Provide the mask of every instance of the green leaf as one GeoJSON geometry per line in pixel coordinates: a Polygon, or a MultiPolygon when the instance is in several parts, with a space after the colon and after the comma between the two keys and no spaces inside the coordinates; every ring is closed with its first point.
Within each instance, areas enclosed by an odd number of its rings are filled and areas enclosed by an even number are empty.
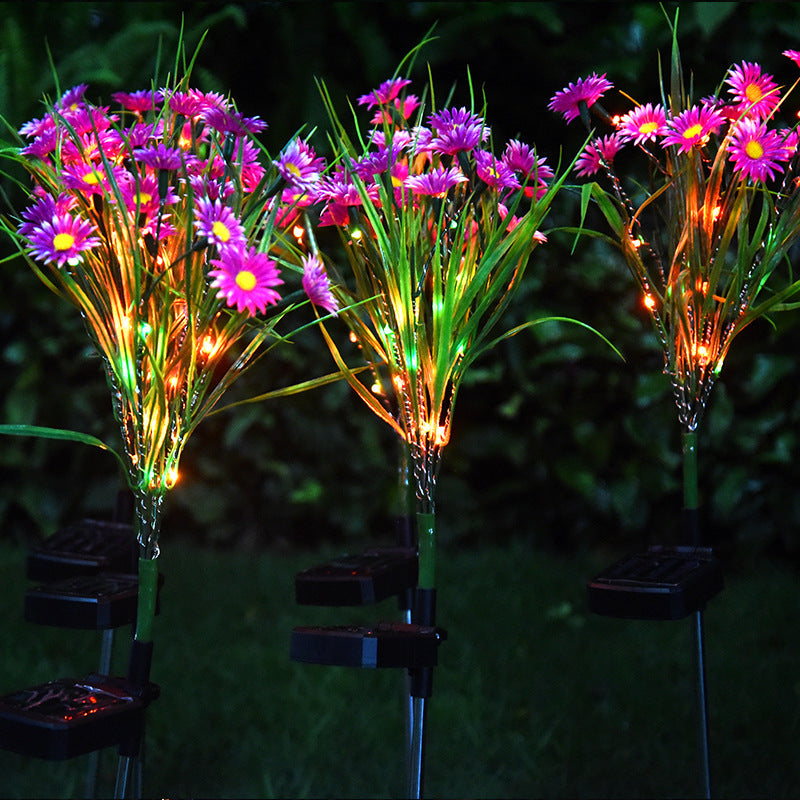
{"type": "Polygon", "coordinates": [[[19,436],[31,436],[31,437],[75,442],[97,447],[110,453],[115,456],[125,471],[126,466],[121,456],[116,450],[92,435],[70,430],[31,425],[0,424],[0,434],[19,436]]]}

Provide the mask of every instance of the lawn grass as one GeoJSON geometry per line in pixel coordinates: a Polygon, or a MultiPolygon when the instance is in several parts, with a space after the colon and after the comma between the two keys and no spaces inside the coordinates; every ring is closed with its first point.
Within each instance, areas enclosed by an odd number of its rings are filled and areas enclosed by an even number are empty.
{"type": "MultiPolygon", "coordinates": [[[[429,709],[426,795],[430,797],[696,797],[701,793],[691,623],[623,621],[588,615],[585,608],[585,580],[610,562],[609,557],[558,558],[517,544],[440,552],[438,618],[450,636],[442,646],[429,709]]],[[[292,663],[287,655],[293,625],[369,622],[398,617],[394,600],[366,609],[297,607],[293,598],[293,574],[328,557],[332,551],[289,555],[220,553],[165,540],[161,566],[166,579],[155,629],[156,646],[153,676],[163,693],[149,710],[145,797],[403,797],[402,673],[394,670],[359,670],[292,663]]],[[[800,785],[800,679],[797,622],[800,600],[797,574],[766,561],[744,574],[726,576],[726,587],[705,612],[714,794],[727,797],[793,797],[800,785]]],[[[8,544],[0,546],[0,608],[4,654],[0,666],[0,692],[59,677],[80,675],[97,667],[99,634],[39,627],[23,621],[24,551],[8,544]]],[[[0,797],[83,797],[86,759],[49,763],[0,751],[0,797]]],[[[112,792],[115,752],[107,750],[101,761],[100,796],[112,792]]],[[[115,652],[116,669],[125,670],[125,631],[115,652]]]]}

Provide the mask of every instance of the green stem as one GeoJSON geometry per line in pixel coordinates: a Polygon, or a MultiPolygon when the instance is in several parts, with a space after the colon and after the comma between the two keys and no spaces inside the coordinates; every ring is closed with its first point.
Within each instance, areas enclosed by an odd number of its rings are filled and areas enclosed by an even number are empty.
{"type": "Polygon", "coordinates": [[[435,515],[431,512],[418,512],[416,516],[417,524],[419,569],[418,587],[422,589],[435,589],[435,515]]]}
{"type": "Polygon", "coordinates": [[[138,567],[139,581],[136,628],[134,637],[136,641],[145,642],[152,642],[152,629],[156,609],[158,574],[158,560],[154,559],[139,558],[138,567]]]}
{"type": "Polygon", "coordinates": [[[158,543],[163,495],[144,490],[139,490],[136,497],[137,503],[136,512],[137,536],[139,543],[139,552],[138,571],[139,579],[136,626],[134,636],[137,642],[151,642],[153,624],[156,608],[158,585],[158,543]]]}
{"type": "Polygon", "coordinates": [[[683,465],[683,480],[684,508],[688,510],[695,510],[699,508],[698,491],[697,442],[697,434],[693,431],[684,431],[682,435],[683,465]]]}

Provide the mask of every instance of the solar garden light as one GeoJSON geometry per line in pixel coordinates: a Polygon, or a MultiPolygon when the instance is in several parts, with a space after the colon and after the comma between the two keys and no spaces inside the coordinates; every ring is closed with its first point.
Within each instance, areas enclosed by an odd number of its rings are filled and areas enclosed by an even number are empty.
{"type": "MultiPolygon", "coordinates": [[[[605,75],[593,74],[554,94],[549,107],[567,120],[583,119],[592,137],[576,163],[577,173],[600,181],[585,184],[582,191],[582,222],[591,203],[600,211],[612,232],[611,236],[579,227],[576,232],[598,238],[619,249],[638,287],[664,353],[664,372],[669,376],[678,411],[683,459],[684,546],[670,551],[658,547],[624,560],[595,578],[589,585],[590,603],[601,613],[648,618],[675,618],[693,613],[697,656],[704,793],[711,796],[702,612],[706,602],[723,587],[721,573],[712,553],[703,545],[698,516],[697,433],[703,412],[733,340],[752,322],[774,312],[793,308],[800,282],[792,277],[787,254],[800,235],[800,168],[796,117],[785,127],[778,122],[790,99],[758,64],[741,63],[729,69],[714,93],[697,102],[685,89],[678,45],[676,13],[667,93],[662,87],[661,102],[630,105],[631,98],[623,92],[599,103],[614,87],[605,75]],[[626,147],[642,155],[642,168],[633,176],[619,174],[616,155],[626,147]],[[611,132],[601,137],[592,126],[592,116],[611,132]]],[[[784,55],[800,66],[800,51],[784,51],[784,55]]]]}
{"type": "MultiPolygon", "coordinates": [[[[1,425],[0,433],[76,441],[106,449],[117,458],[135,500],[134,519],[138,545],[136,617],[131,654],[131,677],[122,686],[60,685],[20,699],[22,705],[56,702],[71,733],[75,704],[106,701],[108,708],[134,707],[118,789],[127,790],[127,764],[137,753],[132,733],[152,696],[148,679],[158,587],[158,558],[163,502],[177,481],[180,458],[189,436],[207,415],[220,410],[221,398],[236,379],[285,338],[277,328],[291,310],[307,302],[335,312],[326,274],[317,258],[305,256],[289,227],[318,177],[313,150],[295,138],[275,160],[261,161],[265,151],[255,136],[267,125],[257,117],[245,117],[229,98],[190,87],[192,64],[180,47],[172,76],[154,78],[151,89],[113,93],[116,111],[90,103],[85,83],[64,92],[56,102],[47,104],[43,118],[26,123],[19,131],[5,124],[18,143],[2,154],[27,173],[34,189],[13,174],[8,175],[33,202],[16,218],[0,217],[0,227],[13,239],[21,256],[44,285],[79,309],[91,342],[103,365],[122,444],[119,450],[87,434],[37,426],[1,425]],[[276,287],[290,283],[293,273],[298,290],[283,298],[276,287]]],[[[264,394],[251,401],[293,393],[339,378],[335,374],[264,394]]],[[[97,723],[90,740],[63,748],[63,753],[101,744],[104,730],[112,743],[117,735],[97,723]]]]}
{"type": "MultiPolygon", "coordinates": [[[[436,483],[443,450],[449,440],[456,397],[466,372],[473,362],[503,340],[545,320],[539,318],[497,334],[503,313],[520,287],[533,250],[548,240],[540,228],[563,182],[530,145],[512,139],[497,156],[492,151],[490,128],[476,106],[470,82],[470,107],[437,106],[432,85],[426,99],[407,92],[411,81],[398,73],[408,60],[410,66],[424,41],[400,63],[394,76],[357,100],[372,112],[368,132],[351,139],[324,84],[320,86],[332,128],[333,165],[316,190],[321,209],[317,226],[306,220],[306,233],[313,252],[318,252],[315,230],[329,225],[338,230],[347,267],[339,266],[333,253],[320,254],[334,279],[333,292],[343,310],[339,314],[357,348],[358,366],[351,366],[326,324],[320,326],[336,365],[368,408],[395,431],[407,451],[418,576],[409,617],[422,641],[438,628],[435,616],[436,483]]],[[[413,666],[409,684],[410,700],[409,795],[422,795],[427,701],[431,691],[432,663],[413,666]]],[[[297,648],[300,634],[295,630],[293,642],[297,648]]]]}

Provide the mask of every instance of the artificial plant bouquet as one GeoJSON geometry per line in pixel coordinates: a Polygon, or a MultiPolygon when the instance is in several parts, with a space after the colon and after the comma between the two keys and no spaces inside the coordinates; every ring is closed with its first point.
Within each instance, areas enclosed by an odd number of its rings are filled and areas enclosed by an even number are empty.
{"type": "MultiPolygon", "coordinates": [[[[140,605],[135,639],[150,641],[162,500],[177,479],[180,457],[188,437],[236,379],[282,337],[275,325],[304,298],[300,282],[311,301],[335,312],[325,271],[317,258],[303,255],[289,227],[319,177],[315,152],[302,139],[293,139],[277,159],[271,161],[254,136],[266,126],[258,117],[245,117],[228,97],[191,88],[186,77],[164,88],[114,94],[115,110],[88,102],[85,84],[65,92],[41,118],[25,124],[20,131],[26,142],[6,155],[22,165],[32,179],[32,200],[17,223],[5,218],[3,225],[43,284],[78,308],[94,347],[102,359],[122,440],[121,460],[136,501],[137,536],[140,546],[140,605]],[[279,291],[293,271],[298,273],[297,291],[283,300],[279,291]]],[[[67,433],[48,429],[9,430],[4,432],[59,436],[67,433]]]]}
{"type": "Polygon", "coordinates": [[[335,291],[345,310],[341,315],[370,370],[357,373],[322,327],[336,362],[367,406],[395,430],[408,449],[420,556],[420,588],[434,586],[435,486],[442,450],[449,440],[455,400],[467,369],[485,352],[526,325],[497,335],[497,325],[522,282],[532,251],[547,238],[539,229],[562,183],[533,146],[511,139],[497,155],[493,152],[490,126],[473,107],[436,106],[431,92],[431,109],[426,112],[423,100],[407,91],[411,80],[395,76],[357,100],[372,112],[368,131],[353,141],[339,119],[329,95],[324,93],[332,125],[333,167],[315,190],[322,207],[319,224],[338,228],[351,271],[335,280],[335,291]]]}
{"type": "MultiPolygon", "coordinates": [[[[759,64],[744,62],[730,67],[712,93],[697,99],[685,86],[674,26],[669,86],[655,102],[635,103],[622,91],[609,112],[599,100],[614,87],[605,75],[594,73],[554,94],[548,107],[570,122],[581,117],[593,134],[574,166],[579,175],[598,178],[583,187],[582,216],[594,201],[614,235],[580,229],[619,248],[640,289],[664,353],[664,372],[669,376],[677,405],[684,453],[684,504],[689,512],[697,509],[696,431],[709,396],[735,337],[751,323],[774,311],[793,307],[789,300],[800,288],[800,281],[793,275],[789,251],[800,235],[800,167],[796,115],[791,122],[783,121],[789,96],[759,64]],[[639,155],[639,165],[628,172],[627,150],[639,155]],[[603,134],[592,127],[592,117],[610,132],[603,134]]],[[[784,51],[784,55],[800,66],[799,51],[784,51]]]]}

